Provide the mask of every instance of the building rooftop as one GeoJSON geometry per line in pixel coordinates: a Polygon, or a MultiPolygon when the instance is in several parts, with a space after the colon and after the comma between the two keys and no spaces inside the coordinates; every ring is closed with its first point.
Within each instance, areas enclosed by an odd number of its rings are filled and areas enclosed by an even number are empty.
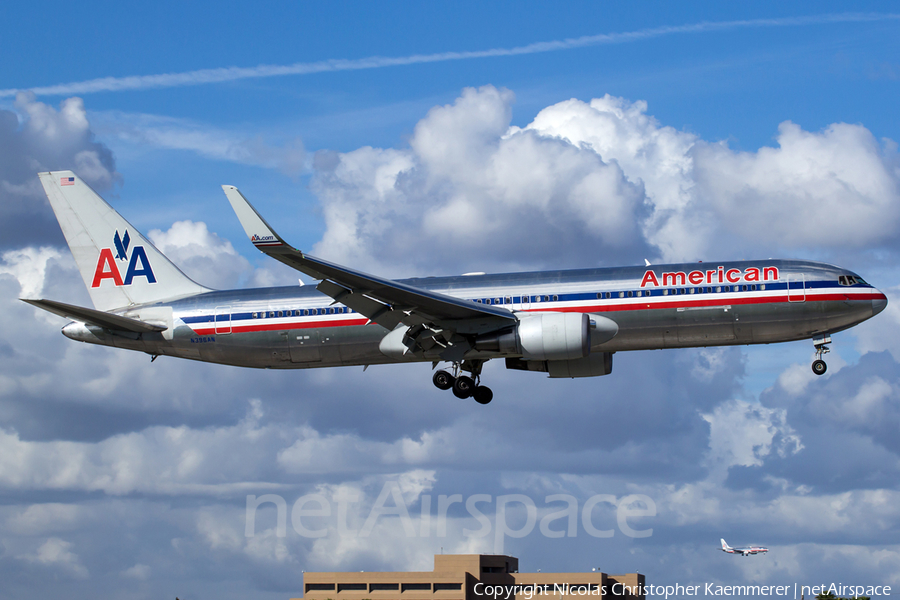
{"type": "Polygon", "coordinates": [[[476,599],[505,600],[558,600],[562,598],[618,598],[643,599],[644,574],[611,575],[601,572],[553,573],[519,573],[517,558],[512,556],[471,554],[467,555],[434,555],[434,571],[428,572],[308,572],[304,574],[304,600],[472,600],[476,599]]]}

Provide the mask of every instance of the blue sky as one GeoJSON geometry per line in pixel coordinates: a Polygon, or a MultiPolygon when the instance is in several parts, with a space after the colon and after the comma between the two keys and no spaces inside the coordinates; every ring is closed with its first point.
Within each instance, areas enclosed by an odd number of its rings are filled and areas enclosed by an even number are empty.
{"type": "MultiPolygon", "coordinates": [[[[441,495],[527,495],[544,518],[551,494],[569,494],[581,507],[599,494],[650,499],[657,513],[629,521],[653,535],[630,538],[603,502],[593,515],[615,535],[548,538],[536,526],[526,537],[503,540],[523,569],[641,571],[654,583],[766,584],[820,581],[899,586],[900,452],[893,435],[900,424],[900,265],[896,235],[900,222],[900,133],[895,116],[900,82],[900,16],[888,2],[840,3],[394,3],[268,5],[188,3],[50,5],[5,7],[0,46],[0,433],[0,596],[294,598],[302,592],[302,570],[430,569],[434,552],[494,552],[496,537],[471,535],[479,523],[457,505],[445,535],[406,537],[402,517],[383,517],[369,537],[342,535],[335,520],[322,519],[326,537],[279,536],[273,510],[260,509],[255,536],[245,536],[246,495],[280,494],[288,504],[309,493],[332,499],[356,494],[350,525],[360,530],[382,491],[397,488],[413,518],[441,495]],[[815,380],[809,370],[812,344],[618,354],[610,377],[559,382],[487,365],[496,400],[487,408],[458,403],[435,390],[423,365],[322,371],[260,372],[141,356],[69,342],[58,334],[63,322],[17,300],[38,296],[87,305],[90,301],[34,175],[37,170],[73,168],[192,277],[213,287],[292,285],[297,276],[250,247],[219,186],[235,184],[292,244],[334,261],[389,276],[702,260],[798,257],[830,261],[854,270],[887,293],[892,302],[879,318],[836,336],[827,376],[815,380]],[[722,536],[732,543],[768,544],[770,555],[738,560],[715,550],[722,536]]],[[[527,523],[527,514],[512,511],[512,527],[527,523]]],[[[496,526],[495,502],[481,507],[496,526]]]]}

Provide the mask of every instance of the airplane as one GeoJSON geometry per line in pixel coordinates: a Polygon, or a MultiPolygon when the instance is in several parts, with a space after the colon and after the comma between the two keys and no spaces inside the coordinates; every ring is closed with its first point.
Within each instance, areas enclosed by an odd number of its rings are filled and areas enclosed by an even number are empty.
{"type": "Polygon", "coordinates": [[[739,554],[746,556],[764,553],[768,553],[768,549],[764,547],[754,546],[739,548],[733,548],[728,545],[724,539],[721,539],[722,551],[731,554],[739,554]]]}
{"type": "Polygon", "coordinates": [[[518,273],[482,274],[390,280],[309,256],[285,242],[234,186],[221,186],[252,244],[264,253],[319,282],[313,285],[215,291],[190,279],[71,170],[38,174],[89,292],[93,309],[46,299],[22,299],[33,305],[71,320],[61,332],[73,340],[144,352],[154,360],[161,355],[243,367],[285,369],[414,362],[449,363],[432,375],[434,386],[487,405],[494,393],[480,381],[484,363],[503,358],[508,369],[547,373],[552,379],[609,375],[614,353],[635,350],[757,344],[812,339],[815,351],[814,374],[824,375],[831,335],[867,320],[885,309],[887,297],[854,273],[840,267],[804,260],[775,260],[650,265],[518,273]]]}

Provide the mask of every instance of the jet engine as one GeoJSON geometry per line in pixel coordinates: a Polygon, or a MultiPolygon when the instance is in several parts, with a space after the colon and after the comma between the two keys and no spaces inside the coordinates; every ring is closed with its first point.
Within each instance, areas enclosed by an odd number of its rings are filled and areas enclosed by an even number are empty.
{"type": "Polygon", "coordinates": [[[479,336],[475,341],[475,349],[481,351],[490,351],[521,356],[523,360],[546,361],[556,361],[582,359],[589,355],[592,342],[601,343],[610,339],[618,332],[618,326],[612,321],[602,316],[579,313],[546,312],[521,315],[516,326],[479,336]],[[592,332],[599,330],[600,339],[592,339],[592,332]]]}

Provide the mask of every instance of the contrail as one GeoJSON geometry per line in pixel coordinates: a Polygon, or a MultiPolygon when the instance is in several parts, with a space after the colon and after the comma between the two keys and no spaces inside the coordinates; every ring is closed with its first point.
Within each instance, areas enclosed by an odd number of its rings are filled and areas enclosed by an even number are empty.
{"type": "Polygon", "coordinates": [[[65,95],[189,86],[238,80],[242,79],[370,69],[417,64],[533,54],[593,46],[627,43],[670,35],[697,33],[745,28],[782,27],[837,23],[887,21],[900,19],[900,14],[868,13],[841,13],[799,17],[706,22],[676,26],[665,26],[626,32],[602,34],[552,41],[534,43],[518,47],[391,57],[376,56],[359,59],[333,59],[316,62],[304,62],[287,65],[261,65],[254,67],[234,67],[206,69],[177,73],[102,78],[26,89],[0,89],[0,98],[13,96],[22,91],[29,91],[37,95],[65,95]]]}

